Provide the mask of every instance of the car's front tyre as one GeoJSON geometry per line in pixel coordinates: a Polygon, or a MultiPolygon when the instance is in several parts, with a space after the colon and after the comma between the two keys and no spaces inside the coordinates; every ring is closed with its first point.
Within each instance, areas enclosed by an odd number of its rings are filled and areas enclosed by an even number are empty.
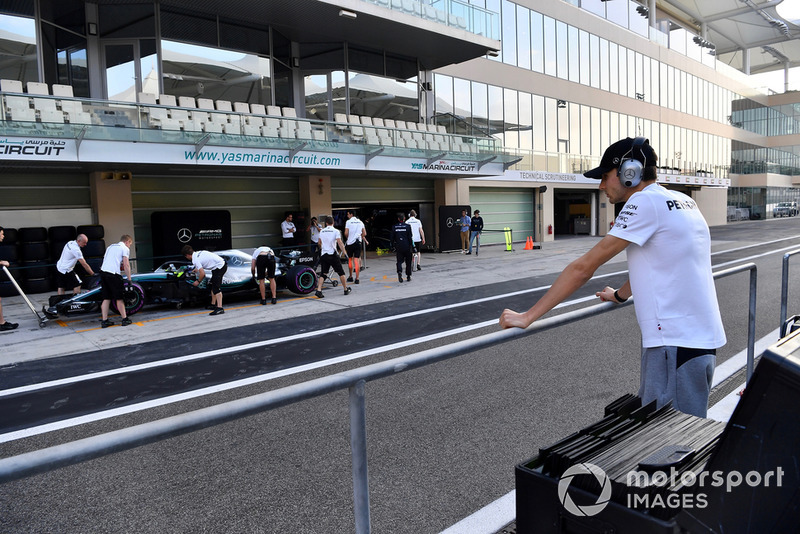
{"type": "Polygon", "coordinates": [[[315,270],[306,265],[295,265],[286,273],[286,287],[292,292],[303,295],[308,294],[316,289],[317,281],[317,276],[315,270]]]}
{"type": "MultiPolygon", "coordinates": [[[[145,302],[145,291],[139,284],[133,283],[126,284],[123,296],[123,300],[126,312],[128,316],[136,313],[141,310],[145,302]]],[[[114,310],[119,313],[116,303],[117,302],[112,300],[111,304],[114,310]]]]}

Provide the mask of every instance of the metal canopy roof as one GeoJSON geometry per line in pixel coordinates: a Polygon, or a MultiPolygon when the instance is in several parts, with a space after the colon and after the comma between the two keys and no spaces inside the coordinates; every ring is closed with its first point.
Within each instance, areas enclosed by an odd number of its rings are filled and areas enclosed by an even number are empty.
{"type": "Polygon", "coordinates": [[[656,7],[668,15],[674,15],[678,23],[703,37],[703,25],[706,29],[705,39],[715,45],[717,59],[746,73],[745,49],[750,51],[750,74],[762,73],[800,65],[800,27],[781,18],[775,9],[783,0],[658,0],[656,7]]]}

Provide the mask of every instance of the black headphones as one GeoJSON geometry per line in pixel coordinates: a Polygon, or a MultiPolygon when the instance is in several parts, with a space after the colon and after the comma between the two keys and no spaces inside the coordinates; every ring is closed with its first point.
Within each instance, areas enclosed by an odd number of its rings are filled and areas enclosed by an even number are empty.
{"type": "Polygon", "coordinates": [[[618,175],[620,179],[620,183],[624,186],[630,188],[638,186],[641,182],[644,168],[646,165],[646,157],[642,147],[650,141],[644,137],[636,137],[631,148],[623,157],[618,170],[618,175]],[[641,153],[643,161],[641,162],[631,157],[630,156],[635,149],[641,153]]]}

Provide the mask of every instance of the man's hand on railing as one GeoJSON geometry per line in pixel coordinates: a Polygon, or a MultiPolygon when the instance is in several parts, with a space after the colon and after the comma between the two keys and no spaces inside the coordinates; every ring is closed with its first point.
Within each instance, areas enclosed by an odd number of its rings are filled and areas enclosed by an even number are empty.
{"type": "Polygon", "coordinates": [[[614,295],[615,290],[607,285],[602,291],[596,292],[596,296],[600,298],[601,301],[618,303],[618,302],[614,295]]]}
{"type": "Polygon", "coordinates": [[[513,327],[526,328],[531,324],[524,313],[518,313],[506,308],[502,313],[499,320],[500,327],[504,329],[513,327]]]}

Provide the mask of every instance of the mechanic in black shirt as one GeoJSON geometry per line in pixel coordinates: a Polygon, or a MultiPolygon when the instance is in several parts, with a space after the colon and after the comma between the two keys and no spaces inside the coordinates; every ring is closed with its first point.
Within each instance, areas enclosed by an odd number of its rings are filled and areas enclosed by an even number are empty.
{"type": "Polygon", "coordinates": [[[390,244],[395,248],[396,252],[398,280],[401,284],[403,282],[402,273],[402,265],[405,261],[406,271],[406,280],[410,282],[412,272],[411,268],[412,264],[412,256],[415,251],[413,241],[413,236],[411,228],[405,221],[405,216],[401,211],[397,215],[398,222],[391,228],[390,244]]]}

